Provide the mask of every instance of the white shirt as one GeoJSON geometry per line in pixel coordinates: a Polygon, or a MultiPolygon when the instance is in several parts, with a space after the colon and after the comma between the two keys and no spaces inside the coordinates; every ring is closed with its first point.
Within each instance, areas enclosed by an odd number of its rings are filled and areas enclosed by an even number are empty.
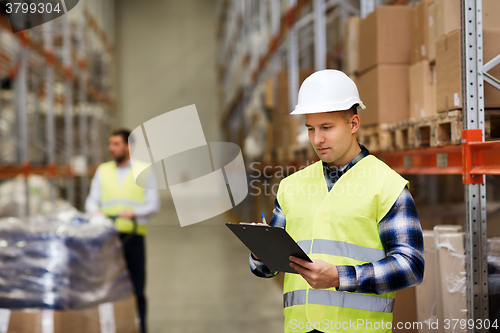
{"type": "MultiPolygon", "coordinates": [[[[147,225],[149,215],[158,212],[160,207],[158,192],[155,188],[156,182],[154,172],[150,172],[146,181],[145,198],[145,203],[134,208],[133,211],[136,215],[136,220],[138,224],[147,225]]],[[[93,213],[100,210],[100,206],[101,190],[99,176],[100,178],[99,171],[97,169],[92,180],[88,197],[86,198],[85,209],[87,213],[93,213]]],[[[122,184],[131,167],[130,159],[127,164],[122,167],[118,166],[117,169],[118,183],[122,184]]]]}

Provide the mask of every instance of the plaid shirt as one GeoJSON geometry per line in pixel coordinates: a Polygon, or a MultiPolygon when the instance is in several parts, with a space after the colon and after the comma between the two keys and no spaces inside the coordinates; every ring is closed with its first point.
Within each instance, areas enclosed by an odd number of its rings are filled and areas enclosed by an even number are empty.
{"type": "MultiPolygon", "coordinates": [[[[416,285],[422,281],[424,269],[424,259],[423,238],[420,224],[413,199],[406,186],[390,210],[378,225],[380,238],[386,252],[386,257],[378,261],[354,266],[337,266],[339,277],[339,291],[381,294],[416,285]]],[[[325,179],[330,190],[338,179],[364,157],[369,155],[369,151],[360,143],[361,152],[349,163],[342,168],[333,170],[323,161],[325,179]]],[[[253,259],[250,254],[249,260],[251,270],[256,276],[269,278],[275,276],[278,272],[271,271],[260,261],[253,259]]],[[[273,214],[269,224],[274,227],[285,228],[286,218],[276,199],[273,214]]]]}

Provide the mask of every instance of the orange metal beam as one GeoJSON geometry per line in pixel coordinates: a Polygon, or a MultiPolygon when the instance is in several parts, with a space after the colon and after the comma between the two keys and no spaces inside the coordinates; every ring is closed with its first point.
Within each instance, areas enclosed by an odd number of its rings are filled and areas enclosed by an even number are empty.
{"type": "Polygon", "coordinates": [[[447,146],[443,147],[416,149],[401,151],[385,152],[373,153],[400,174],[462,174],[462,154],[460,146],[447,146]]]}
{"type": "Polygon", "coordinates": [[[462,174],[464,184],[481,184],[483,179],[482,175],[500,175],[500,141],[482,142],[482,131],[478,129],[462,131],[462,146],[450,146],[431,148],[415,149],[403,151],[385,152],[380,152],[374,154],[396,171],[401,174],[462,174]]]}
{"type": "MultiPolygon", "coordinates": [[[[32,174],[44,176],[51,178],[58,177],[70,177],[74,176],[72,172],[68,166],[60,166],[52,164],[50,165],[43,165],[41,166],[37,165],[23,164],[25,165],[20,165],[0,166],[0,179],[10,179],[20,175],[28,176],[32,174]]],[[[93,176],[98,166],[90,166],[88,169],[88,176],[91,177],[93,176]]]]}
{"type": "Polygon", "coordinates": [[[469,151],[467,152],[470,159],[468,163],[470,163],[468,166],[470,167],[469,172],[471,179],[480,178],[472,183],[482,183],[482,177],[476,177],[480,175],[500,175],[500,141],[481,142],[482,136],[479,129],[479,134],[475,142],[473,138],[469,138],[469,142],[464,142],[463,144],[469,151]]]}

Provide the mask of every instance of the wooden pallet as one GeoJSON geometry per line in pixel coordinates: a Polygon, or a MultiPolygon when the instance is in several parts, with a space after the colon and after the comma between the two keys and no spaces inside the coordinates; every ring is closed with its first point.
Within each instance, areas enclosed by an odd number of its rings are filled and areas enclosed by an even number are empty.
{"type": "MultiPolygon", "coordinates": [[[[362,143],[372,152],[400,150],[429,147],[440,147],[448,145],[458,145],[461,143],[462,121],[462,110],[452,110],[454,111],[440,112],[435,116],[417,119],[409,119],[393,123],[386,123],[374,125],[363,126],[358,130],[357,135],[358,142],[362,143]]],[[[317,156],[313,148],[309,145],[294,145],[288,148],[274,148],[272,155],[269,153],[265,154],[264,160],[284,161],[311,160],[316,160],[317,156]]],[[[500,110],[485,110],[485,140],[500,140],[500,110]]]]}
{"type": "Polygon", "coordinates": [[[371,125],[360,128],[357,133],[358,142],[362,143],[368,150],[372,152],[385,151],[389,151],[394,149],[395,137],[394,124],[390,123],[382,123],[384,124],[371,125]]]}
{"type": "Polygon", "coordinates": [[[416,143],[416,138],[415,127],[416,119],[407,119],[394,124],[394,132],[395,142],[394,146],[396,150],[403,150],[415,147],[416,143]]]}
{"type": "Polygon", "coordinates": [[[358,141],[362,143],[371,151],[375,152],[382,151],[401,150],[426,147],[440,147],[446,145],[460,144],[461,139],[462,119],[461,110],[441,113],[435,116],[418,119],[409,119],[393,123],[387,123],[374,125],[363,127],[358,131],[358,141]]]}
{"type": "Polygon", "coordinates": [[[459,145],[461,142],[461,133],[463,128],[462,113],[460,109],[455,111],[450,111],[438,114],[435,126],[435,135],[431,139],[431,147],[439,147],[447,145],[459,145]]]}
{"type": "Polygon", "coordinates": [[[441,147],[447,145],[457,145],[461,143],[462,120],[462,113],[459,109],[454,111],[442,112],[435,116],[420,119],[416,120],[414,125],[415,141],[413,148],[434,147],[441,147]]]}

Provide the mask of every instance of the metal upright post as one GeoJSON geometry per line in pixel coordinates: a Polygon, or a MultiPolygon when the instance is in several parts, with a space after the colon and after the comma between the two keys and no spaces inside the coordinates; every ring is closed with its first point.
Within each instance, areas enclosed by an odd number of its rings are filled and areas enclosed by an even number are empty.
{"type": "Polygon", "coordinates": [[[50,177],[49,181],[51,185],[50,190],[50,198],[51,202],[54,202],[56,197],[55,188],[55,182],[54,177],[56,173],[55,150],[55,129],[54,106],[54,59],[52,31],[53,23],[50,21],[42,25],[44,41],[44,47],[47,60],[46,73],[45,97],[46,101],[46,140],[47,144],[46,148],[47,158],[47,163],[50,177]]]}
{"type": "Polygon", "coordinates": [[[17,108],[19,132],[19,161],[23,168],[24,174],[26,203],[24,213],[28,217],[30,213],[29,182],[29,172],[30,166],[28,146],[29,142],[28,123],[27,98],[27,69],[28,63],[27,59],[28,55],[27,46],[27,36],[25,32],[20,32],[23,34],[21,40],[22,40],[19,51],[19,62],[20,66],[16,81],[17,101],[17,108]]]}
{"type": "Polygon", "coordinates": [[[73,118],[72,101],[73,97],[72,92],[71,42],[71,33],[68,15],[64,15],[61,17],[62,23],[62,31],[63,41],[62,46],[63,50],[62,54],[63,58],[63,63],[65,74],[65,90],[64,107],[65,141],[65,156],[68,174],[67,179],[67,199],[71,204],[75,205],[75,187],[74,178],[72,170],[73,144],[73,118]]]}
{"type": "MultiPolygon", "coordinates": [[[[466,288],[468,319],[484,323],[484,320],[489,318],[488,307],[487,235],[486,228],[486,196],[485,175],[475,176],[483,179],[476,179],[477,183],[465,185],[466,220],[466,238],[465,247],[466,261],[465,265],[466,271],[466,288]]],[[[462,58],[463,116],[463,126],[465,130],[472,129],[482,129],[483,140],[484,142],[484,83],[482,74],[483,68],[483,42],[482,19],[482,0],[462,0],[462,58]]],[[[477,325],[474,329],[469,328],[469,332],[488,332],[483,326],[477,325]]]]}
{"type": "MultiPolygon", "coordinates": [[[[294,109],[297,102],[297,96],[299,85],[299,67],[298,50],[299,52],[298,44],[297,29],[294,22],[295,18],[292,17],[292,22],[290,22],[289,30],[288,35],[288,42],[289,46],[288,51],[288,89],[289,105],[290,109],[289,112],[294,109]]],[[[289,0],[289,10],[291,11],[296,5],[296,0],[289,0]]]]}
{"type": "MultiPolygon", "coordinates": [[[[79,134],[80,154],[84,158],[86,166],[88,164],[88,127],[87,92],[87,78],[86,80],[87,72],[84,62],[86,49],[85,46],[85,23],[83,14],[83,10],[79,21],[77,34],[78,46],[78,58],[80,63],[79,70],[79,89],[78,93],[79,113],[79,134]]],[[[84,207],[88,189],[88,173],[85,169],[85,173],[81,175],[80,190],[81,207],[84,207]]]]}
{"type": "Polygon", "coordinates": [[[259,61],[260,53],[260,43],[258,43],[259,31],[259,12],[260,10],[258,2],[249,1],[250,5],[250,25],[249,23],[250,31],[250,65],[250,80],[252,79],[251,75],[257,69],[259,61]]]}
{"type": "Polygon", "coordinates": [[[280,69],[280,52],[278,42],[278,37],[280,28],[281,16],[280,0],[271,0],[270,5],[270,27],[271,39],[274,44],[270,45],[272,54],[271,56],[270,75],[273,85],[272,89],[273,99],[277,99],[277,79],[278,73],[280,69]]]}
{"type": "Polygon", "coordinates": [[[94,105],[89,105],[91,117],[90,144],[92,151],[90,159],[90,165],[95,167],[99,164],[100,160],[100,152],[101,146],[99,143],[99,119],[98,115],[97,110],[94,105]]]}
{"type": "Polygon", "coordinates": [[[268,13],[268,1],[266,0],[260,0],[259,7],[259,15],[260,37],[260,54],[261,56],[267,53],[268,51],[269,36],[268,27],[268,17],[267,19],[268,13]]]}
{"type": "Polygon", "coordinates": [[[314,39],[315,61],[315,70],[317,71],[322,70],[326,68],[326,34],[325,11],[325,4],[324,0],[314,0],[314,39]]]}

